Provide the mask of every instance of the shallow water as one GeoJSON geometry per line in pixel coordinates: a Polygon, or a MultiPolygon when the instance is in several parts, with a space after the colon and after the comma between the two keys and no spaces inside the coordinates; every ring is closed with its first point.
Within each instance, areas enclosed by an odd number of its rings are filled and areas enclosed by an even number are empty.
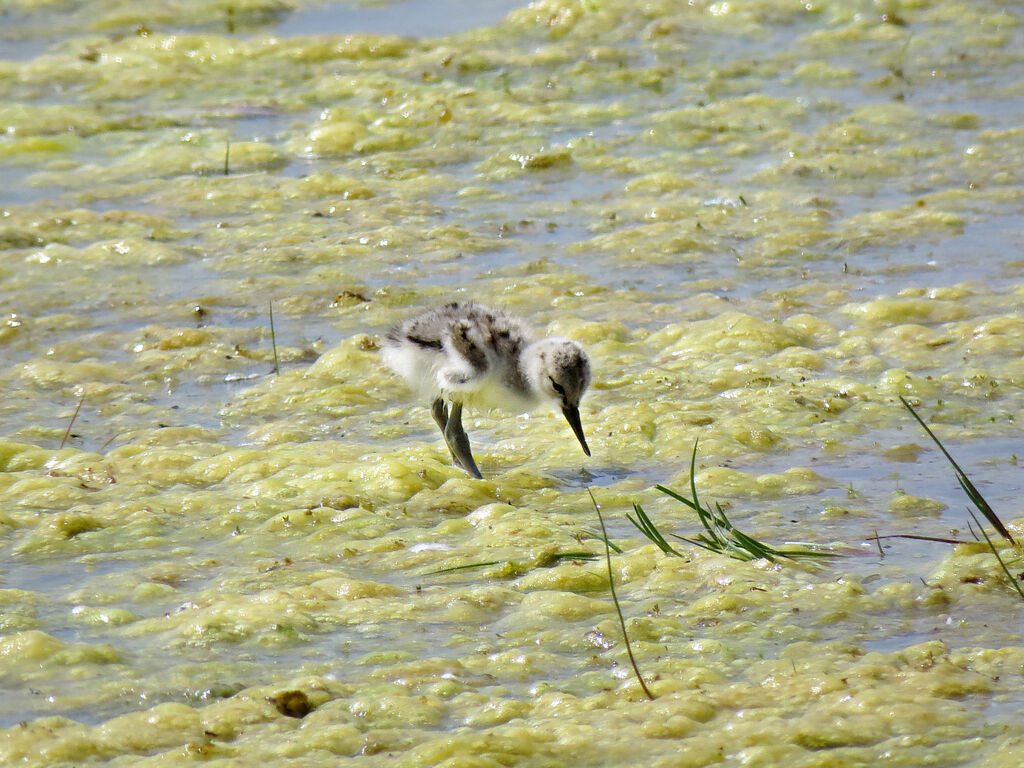
{"type": "MultiPolygon", "coordinates": [[[[1009,3],[557,3],[241,3],[232,10],[197,0],[171,10],[102,2],[53,8],[21,2],[4,16],[0,53],[0,308],[0,660],[0,761],[33,765],[221,763],[516,765],[1020,765],[1023,605],[985,544],[973,541],[964,497],[944,458],[897,401],[907,396],[1019,537],[1024,376],[1024,261],[1021,257],[1024,17],[1009,3]],[[381,367],[374,345],[386,328],[426,304],[468,296],[506,307],[589,348],[596,377],[581,409],[594,456],[586,460],[559,416],[471,412],[467,420],[483,482],[453,469],[425,407],[381,367]],[[638,501],[666,532],[695,536],[698,520],[652,487],[688,488],[690,452],[698,439],[697,490],[744,531],[769,541],[833,546],[841,556],[823,565],[741,563],[675,541],[684,558],[661,554],[624,517],[638,501]],[[606,513],[617,586],[638,662],[657,700],[647,703],[628,668],[602,562],[554,555],[601,551],[589,487],[606,513]],[[299,689],[315,711],[288,718],[269,699],[299,689]],[[894,533],[966,540],[960,546],[892,537],[894,533]]],[[[1015,575],[1020,552],[995,541],[1015,575]]]]}
{"type": "Polygon", "coordinates": [[[498,23],[508,12],[521,5],[510,0],[483,0],[473,3],[466,3],[459,0],[442,0],[438,2],[425,3],[414,0],[401,0],[397,2],[379,4],[337,3],[314,5],[296,10],[274,28],[274,33],[283,36],[359,33],[386,35],[391,34],[426,38],[443,36],[498,23]]]}

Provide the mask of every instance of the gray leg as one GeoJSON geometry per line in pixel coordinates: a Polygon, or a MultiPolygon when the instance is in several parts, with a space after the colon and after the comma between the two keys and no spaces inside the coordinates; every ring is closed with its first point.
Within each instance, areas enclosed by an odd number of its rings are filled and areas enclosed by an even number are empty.
{"type": "Polygon", "coordinates": [[[482,475],[476,465],[471,453],[470,443],[461,422],[462,410],[462,404],[458,402],[452,402],[450,416],[444,431],[446,441],[455,461],[473,477],[481,479],[482,475]]]}
{"type": "Polygon", "coordinates": [[[468,439],[461,424],[461,416],[462,404],[453,404],[450,419],[448,408],[442,397],[438,397],[433,403],[431,409],[433,418],[440,428],[455,464],[477,478],[482,477],[472,458],[468,439]]]}
{"type": "Polygon", "coordinates": [[[443,434],[447,426],[448,420],[448,410],[443,398],[439,397],[433,401],[431,412],[433,417],[443,434]]]}
{"type": "Polygon", "coordinates": [[[446,431],[449,421],[448,407],[441,396],[434,400],[431,410],[434,419],[440,429],[451,454],[453,460],[456,465],[462,467],[462,465],[455,452],[452,448],[446,431]]]}

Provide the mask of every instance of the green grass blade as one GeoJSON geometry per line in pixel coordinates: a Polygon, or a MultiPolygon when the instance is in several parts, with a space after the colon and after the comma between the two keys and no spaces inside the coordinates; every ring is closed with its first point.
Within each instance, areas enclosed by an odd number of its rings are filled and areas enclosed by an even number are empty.
{"type": "MultiPolygon", "coordinates": [[[[714,503],[715,511],[702,505],[697,494],[695,478],[697,442],[695,441],[690,463],[690,488],[692,498],[687,498],[670,488],[659,484],[655,488],[696,512],[705,531],[694,538],[690,538],[670,533],[673,538],[707,550],[742,560],[764,559],[775,563],[778,558],[795,559],[806,558],[819,560],[838,556],[837,552],[817,551],[812,549],[794,548],[781,549],[773,547],[737,529],[730,521],[720,503],[714,503]]],[[[668,552],[670,548],[664,536],[657,530],[638,504],[633,504],[639,519],[635,520],[627,515],[631,522],[664,551],[668,552]]],[[[684,556],[675,550],[671,550],[673,554],[684,556]]]]}
{"type": "Polygon", "coordinates": [[[587,529],[581,529],[581,533],[597,540],[605,542],[612,550],[618,554],[622,554],[623,550],[613,542],[605,539],[600,533],[587,529]]]}
{"type": "Polygon", "coordinates": [[[560,563],[563,560],[576,560],[591,561],[597,559],[599,555],[586,551],[570,551],[568,552],[557,552],[551,555],[552,565],[560,563]]]}
{"type": "MultiPolygon", "coordinates": [[[[566,552],[553,552],[541,561],[531,563],[529,567],[548,568],[558,565],[565,560],[576,560],[591,561],[597,559],[599,555],[586,551],[570,551],[566,552]]],[[[471,563],[443,568],[426,572],[424,575],[432,575],[450,573],[465,570],[483,568],[502,564],[509,561],[491,561],[471,563]]]]}
{"type": "Polygon", "coordinates": [[[723,554],[722,548],[719,544],[710,542],[702,536],[698,536],[696,539],[692,539],[676,534],[672,534],[675,538],[693,545],[718,554],[723,554]]]}
{"type": "Polygon", "coordinates": [[[269,311],[269,318],[272,344],[274,363],[274,371],[276,375],[279,375],[279,365],[277,348],[276,343],[276,334],[274,324],[272,301],[268,301],[269,311]]]}
{"type": "Polygon", "coordinates": [[[598,517],[603,537],[606,545],[605,550],[610,591],[620,624],[628,657],[639,684],[649,700],[654,700],[654,696],[648,688],[641,674],[631,648],[624,618],[615,592],[610,547],[608,547],[608,538],[600,508],[590,488],[587,489],[598,517]]]}
{"type": "Polygon", "coordinates": [[[776,561],[774,555],[779,550],[774,550],[773,548],[738,530],[733,529],[730,532],[737,544],[757,558],[763,558],[772,562],[776,561]]]}
{"type": "MultiPolygon", "coordinates": [[[[973,543],[966,540],[911,534],[900,534],[878,535],[876,531],[874,536],[867,539],[868,541],[875,540],[880,547],[880,540],[885,539],[895,538],[926,541],[956,545],[973,543]]],[[[979,540],[977,536],[974,532],[973,527],[968,520],[968,526],[971,533],[975,536],[975,540],[979,540]]],[[[882,553],[883,558],[885,553],[882,553]]]]}
{"type": "Polygon", "coordinates": [[[626,517],[647,537],[663,548],[666,543],[665,540],[644,510],[638,503],[634,503],[634,510],[637,517],[634,519],[627,514],[626,517]]]}
{"type": "Polygon", "coordinates": [[[982,513],[985,518],[993,525],[999,533],[1011,543],[1015,543],[1013,537],[1003,525],[1001,521],[984,498],[966,475],[958,471],[957,478],[963,490],[968,497],[982,513]]]}
{"type": "Polygon", "coordinates": [[[690,484],[691,494],[695,507],[699,512],[704,511],[700,516],[701,521],[705,528],[713,537],[717,538],[717,534],[709,519],[713,521],[714,517],[712,513],[701,506],[697,492],[695,480],[695,473],[696,457],[698,448],[699,440],[695,440],[691,455],[690,468],[690,484]]]}
{"type": "Polygon", "coordinates": [[[978,525],[991,551],[995,556],[1008,580],[1021,597],[1024,600],[1024,591],[1018,581],[1013,577],[1002,558],[999,554],[987,533],[977,519],[972,511],[968,510],[969,513],[978,525]]]}
{"type": "Polygon", "coordinates": [[[692,499],[687,499],[677,492],[659,484],[654,487],[661,492],[677,500],[696,512],[703,526],[709,535],[716,540],[720,538],[713,524],[714,517],[713,513],[701,506],[695,483],[695,470],[696,458],[699,441],[695,440],[691,455],[689,480],[692,499]]]}
{"type": "Polygon", "coordinates": [[[962,489],[983,515],[1004,538],[1011,543],[1017,543],[991,507],[933,432],[904,397],[899,396],[900,401],[935,443],[951,465],[962,489]]]}
{"type": "Polygon", "coordinates": [[[774,549],[773,552],[778,556],[793,559],[802,557],[807,558],[820,558],[825,559],[838,557],[840,553],[822,550],[806,549],[774,549]]]}
{"type": "Polygon", "coordinates": [[[692,501],[684,497],[675,491],[659,484],[654,486],[657,490],[669,496],[682,503],[693,510],[697,511],[701,508],[692,501]]]}
{"type": "Polygon", "coordinates": [[[426,575],[432,575],[448,573],[465,570],[487,567],[499,564],[504,561],[490,561],[478,563],[474,563],[455,566],[444,568],[426,572],[426,575]]]}
{"type": "Polygon", "coordinates": [[[638,519],[635,519],[627,514],[626,516],[629,521],[660,549],[667,554],[672,554],[683,558],[683,555],[674,549],[667,541],[639,504],[634,503],[634,509],[638,519]]]}

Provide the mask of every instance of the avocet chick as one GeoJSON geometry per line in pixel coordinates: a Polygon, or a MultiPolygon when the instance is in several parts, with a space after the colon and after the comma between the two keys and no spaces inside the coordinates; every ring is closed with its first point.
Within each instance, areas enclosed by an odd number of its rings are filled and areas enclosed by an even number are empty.
{"type": "Polygon", "coordinates": [[[455,302],[423,312],[389,331],[382,345],[384,362],[420,392],[432,399],[432,414],[441,431],[455,463],[477,479],[482,477],[472,456],[469,440],[460,421],[464,404],[518,411],[545,402],[559,407],[587,456],[591,455],[580,420],[579,403],[591,380],[590,363],[580,344],[566,338],[548,337],[533,341],[531,331],[520,317],[473,302],[455,302]]]}

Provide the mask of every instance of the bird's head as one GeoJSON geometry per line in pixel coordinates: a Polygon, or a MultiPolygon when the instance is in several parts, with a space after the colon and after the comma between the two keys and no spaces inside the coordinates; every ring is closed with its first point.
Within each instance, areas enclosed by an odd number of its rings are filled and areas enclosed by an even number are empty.
{"type": "Polygon", "coordinates": [[[566,418],[586,454],[590,456],[590,450],[586,442],[579,415],[579,403],[591,380],[590,364],[586,354],[577,342],[563,338],[551,337],[532,343],[526,351],[526,374],[533,390],[558,407],[566,418]]]}

